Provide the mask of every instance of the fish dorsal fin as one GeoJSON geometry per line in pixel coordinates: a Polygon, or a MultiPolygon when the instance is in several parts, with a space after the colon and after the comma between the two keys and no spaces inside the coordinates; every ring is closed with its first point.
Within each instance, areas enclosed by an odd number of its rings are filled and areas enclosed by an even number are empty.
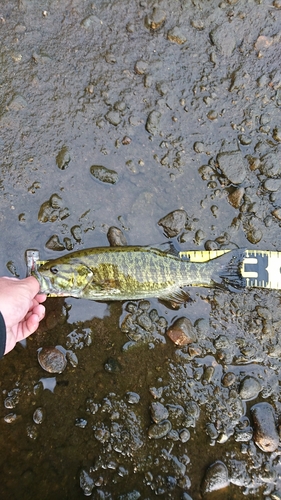
{"type": "Polygon", "coordinates": [[[151,248],[154,249],[159,250],[164,253],[168,255],[171,255],[175,257],[179,257],[180,248],[178,246],[174,241],[170,241],[155,245],[151,245],[151,248]]]}

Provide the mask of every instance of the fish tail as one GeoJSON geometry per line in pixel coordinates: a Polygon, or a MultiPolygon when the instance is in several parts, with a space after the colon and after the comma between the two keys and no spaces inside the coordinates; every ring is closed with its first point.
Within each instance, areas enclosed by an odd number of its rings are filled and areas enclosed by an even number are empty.
{"type": "Polygon", "coordinates": [[[214,286],[225,288],[231,291],[237,291],[245,289],[246,285],[246,279],[242,275],[242,268],[243,262],[246,256],[245,249],[235,249],[209,262],[209,263],[213,265],[213,272],[211,276],[214,286]]]}

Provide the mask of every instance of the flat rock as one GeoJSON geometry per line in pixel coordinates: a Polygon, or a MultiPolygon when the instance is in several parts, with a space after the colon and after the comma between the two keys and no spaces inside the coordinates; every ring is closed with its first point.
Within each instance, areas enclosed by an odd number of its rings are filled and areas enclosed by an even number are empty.
{"type": "Polygon", "coordinates": [[[244,180],[246,176],[246,170],[242,153],[239,151],[234,151],[230,152],[225,152],[217,154],[217,161],[220,169],[223,174],[231,183],[236,184],[241,184],[244,180]]]}

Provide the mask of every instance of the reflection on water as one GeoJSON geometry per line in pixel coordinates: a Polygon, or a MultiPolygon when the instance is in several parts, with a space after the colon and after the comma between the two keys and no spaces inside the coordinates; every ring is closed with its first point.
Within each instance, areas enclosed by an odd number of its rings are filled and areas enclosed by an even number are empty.
{"type": "Polygon", "coordinates": [[[109,315],[109,309],[108,304],[100,302],[91,301],[83,299],[77,299],[69,297],[65,299],[66,308],[68,312],[68,323],[75,323],[87,321],[93,319],[94,317],[102,319],[109,315]]]}

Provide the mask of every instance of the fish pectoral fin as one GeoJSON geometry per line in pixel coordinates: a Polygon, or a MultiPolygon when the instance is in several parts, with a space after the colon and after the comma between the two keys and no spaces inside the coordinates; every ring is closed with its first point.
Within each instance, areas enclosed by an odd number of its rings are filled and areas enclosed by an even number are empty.
{"type": "Polygon", "coordinates": [[[179,290],[172,291],[171,293],[167,293],[162,295],[158,297],[158,299],[171,305],[173,309],[177,309],[183,305],[187,303],[192,301],[187,291],[183,289],[179,289],[179,290]]]}
{"type": "Polygon", "coordinates": [[[232,291],[236,291],[243,290],[246,286],[246,279],[243,277],[241,272],[243,261],[245,257],[245,249],[236,249],[238,250],[233,250],[217,258],[217,262],[219,265],[218,269],[215,271],[212,277],[212,281],[216,287],[220,287],[232,291]]]}
{"type": "Polygon", "coordinates": [[[175,257],[179,257],[180,248],[176,243],[172,241],[170,241],[163,243],[149,246],[152,250],[155,249],[160,251],[168,255],[171,255],[175,257]]]}

